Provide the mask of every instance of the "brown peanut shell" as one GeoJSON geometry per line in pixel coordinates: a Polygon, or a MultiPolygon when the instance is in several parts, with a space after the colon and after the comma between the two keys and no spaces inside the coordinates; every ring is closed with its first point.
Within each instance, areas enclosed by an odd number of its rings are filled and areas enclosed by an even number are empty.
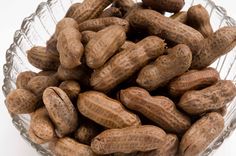
{"type": "Polygon", "coordinates": [[[24,72],[20,72],[22,73],[18,74],[16,81],[16,85],[18,89],[27,89],[27,85],[30,80],[34,77],[37,76],[37,73],[30,71],[26,71],[24,72]]]}

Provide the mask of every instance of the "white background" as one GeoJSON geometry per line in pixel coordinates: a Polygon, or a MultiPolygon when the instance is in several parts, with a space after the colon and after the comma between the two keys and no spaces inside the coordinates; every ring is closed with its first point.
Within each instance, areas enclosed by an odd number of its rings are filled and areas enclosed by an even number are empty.
{"type": "MultiPolygon", "coordinates": [[[[2,87],[3,77],[2,66],[5,62],[5,52],[6,50],[12,42],[15,30],[19,29],[20,25],[24,18],[28,16],[35,11],[38,4],[44,0],[1,0],[0,3],[0,62],[0,81],[2,87]]],[[[25,141],[21,137],[19,133],[12,124],[10,116],[9,116],[4,104],[4,97],[2,93],[0,93],[0,135],[0,156],[38,156],[34,149],[25,141]]],[[[236,156],[236,147],[235,149],[236,141],[236,132],[231,135],[230,139],[227,139],[217,152],[216,151],[215,156],[236,156]]],[[[226,8],[230,16],[236,19],[236,11],[234,1],[230,0],[215,0],[216,4],[220,5],[226,8]]]]}

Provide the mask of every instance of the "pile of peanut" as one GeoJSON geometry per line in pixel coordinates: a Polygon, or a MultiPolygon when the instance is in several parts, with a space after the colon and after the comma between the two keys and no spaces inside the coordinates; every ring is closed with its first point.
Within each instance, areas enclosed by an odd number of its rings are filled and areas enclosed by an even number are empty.
{"type": "Polygon", "coordinates": [[[9,93],[6,100],[9,112],[16,115],[21,114],[30,114],[31,120],[28,132],[29,137],[35,144],[43,144],[48,143],[53,154],[59,156],[93,156],[100,155],[123,156],[196,156],[205,150],[208,146],[224,129],[224,115],[226,111],[226,105],[236,97],[236,88],[232,81],[220,79],[219,73],[214,69],[209,67],[216,59],[232,50],[236,44],[236,27],[223,27],[213,33],[208,12],[200,5],[192,6],[187,12],[181,11],[184,5],[184,0],[145,0],[141,3],[136,3],[131,0],[84,0],[83,3],[77,3],[72,5],[63,19],[57,24],[55,33],[48,41],[46,47],[35,46],[27,52],[28,61],[34,66],[41,70],[40,72],[26,71],[19,74],[16,81],[17,89],[9,93]],[[164,16],[165,12],[174,13],[171,17],[164,16]]]}

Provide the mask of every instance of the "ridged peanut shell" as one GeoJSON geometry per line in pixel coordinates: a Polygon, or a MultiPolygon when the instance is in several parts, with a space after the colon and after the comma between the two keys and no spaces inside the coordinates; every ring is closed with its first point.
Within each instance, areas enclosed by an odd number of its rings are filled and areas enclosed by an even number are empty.
{"type": "Polygon", "coordinates": [[[17,77],[16,81],[16,85],[18,89],[27,89],[27,85],[30,80],[34,77],[37,76],[37,73],[30,71],[24,71],[26,72],[21,72],[17,77]]]}

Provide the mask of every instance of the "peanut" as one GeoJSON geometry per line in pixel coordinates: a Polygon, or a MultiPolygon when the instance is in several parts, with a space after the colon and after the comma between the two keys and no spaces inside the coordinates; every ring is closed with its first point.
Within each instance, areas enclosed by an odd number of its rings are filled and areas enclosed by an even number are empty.
{"type": "Polygon", "coordinates": [[[169,17],[175,20],[184,24],[187,23],[187,12],[186,11],[183,11],[179,12],[169,17]]]}
{"type": "Polygon", "coordinates": [[[73,18],[79,23],[83,22],[90,19],[93,19],[100,16],[104,9],[109,6],[112,2],[114,0],[84,0],[81,5],[77,6],[74,12],[71,17],[73,18]]]}
{"type": "Polygon", "coordinates": [[[152,64],[148,65],[141,70],[136,81],[139,85],[150,91],[157,89],[159,87],[164,85],[169,82],[173,78],[182,74],[188,70],[191,64],[192,58],[192,53],[188,46],[187,46],[183,44],[179,44],[179,45],[167,50],[168,54],[160,57],[152,64]]]}
{"type": "Polygon", "coordinates": [[[67,80],[69,81],[64,81],[60,84],[59,88],[63,90],[68,96],[71,100],[75,100],[78,96],[80,92],[81,89],[79,83],[75,81],[71,80],[67,80]]]}
{"type": "Polygon", "coordinates": [[[47,143],[47,140],[42,139],[36,135],[31,127],[30,126],[27,132],[28,135],[30,140],[34,143],[37,144],[43,144],[47,143]]]}
{"type": "MultiPolygon", "coordinates": [[[[50,141],[56,136],[54,129],[54,127],[52,121],[51,121],[47,111],[46,108],[41,108],[37,110],[36,110],[31,117],[30,126],[31,132],[38,138],[44,141],[42,142],[44,143],[50,141]]],[[[33,136],[32,141],[34,141],[34,137],[33,136]]],[[[38,141],[34,142],[37,143],[37,142],[38,141]]]]}
{"type": "Polygon", "coordinates": [[[57,156],[96,156],[92,151],[90,147],[86,145],[79,143],[72,139],[68,137],[64,138],[62,138],[50,144],[50,148],[54,153],[57,156]]]}
{"type": "Polygon", "coordinates": [[[59,66],[60,62],[58,57],[48,52],[46,52],[46,48],[44,47],[37,46],[32,48],[28,51],[27,52],[27,57],[29,62],[35,67],[42,70],[57,70],[58,66],[59,66]]]}
{"type": "Polygon", "coordinates": [[[7,95],[6,100],[6,104],[9,111],[10,112],[14,114],[24,114],[33,112],[36,108],[38,100],[38,99],[34,94],[29,91],[25,89],[17,89],[12,91],[7,95]]]}
{"type": "Polygon", "coordinates": [[[134,6],[135,6],[135,2],[132,0],[115,0],[113,4],[114,6],[120,8],[120,9],[124,15],[126,13],[134,6]]]}
{"type": "Polygon", "coordinates": [[[116,25],[112,25],[98,32],[95,37],[94,37],[90,40],[86,46],[85,50],[86,62],[89,67],[93,69],[96,69],[104,65],[107,60],[114,55],[121,46],[125,43],[126,37],[125,31],[123,28],[123,27],[116,25]]]}
{"type": "Polygon", "coordinates": [[[236,43],[236,26],[226,26],[228,27],[223,27],[216,31],[214,34],[200,42],[198,46],[198,51],[194,53],[193,54],[193,58],[191,68],[194,69],[201,69],[206,67],[212,63],[218,58],[223,55],[229,52],[235,47],[236,43]]]}
{"type": "Polygon", "coordinates": [[[53,122],[56,128],[56,134],[60,137],[62,137],[76,130],[78,123],[78,118],[76,110],[71,102],[69,98],[64,91],[59,88],[55,87],[50,87],[46,89],[43,94],[43,101],[51,119],[53,122]]]}
{"type": "Polygon", "coordinates": [[[16,81],[16,85],[18,89],[27,89],[27,85],[30,80],[31,79],[36,76],[37,76],[37,73],[30,71],[24,71],[26,72],[21,72],[17,77],[16,81]]]}
{"type": "Polygon", "coordinates": [[[82,31],[91,30],[89,31],[94,31],[96,32],[101,30],[107,27],[107,26],[114,25],[118,25],[122,26],[125,30],[127,32],[129,28],[129,22],[127,20],[116,17],[103,17],[105,18],[100,18],[88,20],[84,22],[79,24],[79,30],[82,31]]]}
{"type": "Polygon", "coordinates": [[[64,18],[58,22],[56,26],[55,35],[55,36],[57,39],[59,35],[64,29],[69,28],[73,28],[78,29],[79,26],[77,22],[72,18],[64,18]]]}
{"type": "Polygon", "coordinates": [[[95,38],[96,32],[90,31],[84,31],[81,33],[82,37],[81,41],[85,46],[94,36],[95,38]]]}
{"type": "Polygon", "coordinates": [[[130,14],[128,19],[131,27],[147,29],[148,32],[152,35],[156,35],[164,39],[166,39],[175,43],[180,44],[185,44],[189,46],[191,50],[196,50],[199,42],[204,39],[201,33],[194,29],[188,26],[173,19],[166,17],[159,13],[155,11],[146,9],[137,9],[132,13],[130,14]]]}
{"type": "Polygon", "coordinates": [[[120,152],[123,153],[131,153],[137,151],[143,151],[143,152],[152,150],[157,149],[161,149],[166,140],[167,134],[161,129],[157,127],[149,125],[144,125],[146,126],[132,127],[125,128],[119,129],[114,129],[106,130],[94,138],[91,144],[91,147],[93,151],[97,154],[108,154],[120,152]],[[149,141],[144,141],[147,140],[149,141]]]}
{"type": "Polygon", "coordinates": [[[60,54],[60,61],[62,66],[69,69],[74,68],[80,65],[81,63],[81,57],[82,57],[84,52],[84,48],[81,42],[81,36],[80,32],[77,29],[69,27],[64,29],[60,32],[60,33],[57,39],[58,40],[57,44],[57,48],[60,54]]]}
{"type": "Polygon", "coordinates": [[[196,156],[200,154],[216,137],[220,134],[224,127],[224,120],[222,116],[220,114],[213,112],[214,113],[210,113],[203,117],[195,123],[192,126],[184,135],[182,138],[179,149],[179,153],[184,156],[196,156]]]}
{"type": "Polygon", "coordinates": [[[120,91],[120,96],[119,96],[121,103],[125,105],[128,108],[135,111],[142,113],[144,116],[158,124],[158,125],[166,131],[181,134],[185,132],[191,125],[190,119],[177,110],[174,103],[168,98],[163,96],[156,96],[152,97],[147,91],[141,88],[136,87],[133,87],[120,91]]]}
{"type": "Polygon", "coordinates": [[[119,51],[122,51],[127,49],[127,50],[132,48],[135,47],[135,43],[134,43],[131,41],[125,41],[125,43],[121,46],[119,51]]]}
{"type": "Polygon", "coordinates": [[[56,78],[56,71],[41,71],[37,73],[37,76],[52,76],[56,78]]]}
{"type": "Polygon", "coordinates": [[[57,79],[53,76],[37,76],[35,77],[34,77],[29,81],[27,85],[27,89],[29,90],[33,93],[38,97],[41,98],[45,89],[51,86],[57,86],[59,83],[57,79]]]}
{"type": "Polygon", "coordinates": [[[213,30],[210,21],[210,17],[207,10],[200,4],[190,7],[187,13],[187,24],[199,31],[202,35],[206,38],[212,35],[213,34],[213,30]]]}
{"type": "Polygon", "coordinates": [[[210,111],[219,109],[223,107],[229,102],[233,100],[236,95],[236,88],[234,84],[231,81],[227,80],[221,80],[216,83],[216,84],[199,91],[189,91],[184,94],[181,98],[178,104],[179,107],[189,114],[194,115],[200,114],[203,113],[210,111]]]}
{"type": "Polygon", "coordinates": [[[72,17],[75,12],[77,9],[78,8],[80,7],[81,3],[73,3],[75,4],[71,5],[69,9],[68,9],[66,14],[65,17],[67,17],[74,18],[72,17]]]}
{"type": "Polygon", "coordinates": [[[59,53],[57,49],[57,39],[54,34],[47,42],[46,45],[46,52],[51,53],[51,54],[56,56],[59,57],[59,53]]]}
{"type": "Polygon", "coordinates": [[[196,90],[204,88],[208,86],[212,85],[217,82],[220,78],[219,74],[215,69],[211,68],[205,68],[207,69],[199,70],[191,70],[178,77],[171,82],[168,87],[169,87],[169,93],[173,96],[179,96],[190,90],[196,90]]]}
{"type": "Polygon", "coordinates": [[[164,11],[169,12],[173,12],[175,13],[180,11],[183,7],[185,3],[185,1],[183,0],[142,0],[144,4],[145,5],[151,7],[151,8],[162,12],[164,11]]]}
{"type": "Polygon", "coordinates": [[[99,18],[110,17],[117,17],[121,18],[122,16],[122,14],[119,8],[114,7],[110,7],[105,10],[103,12],[100,16],[99,18]]]}
{"type": "Polygon", "coordinates": [[[125,50],[117,54],[111,59],[101,68],[95,71],[92,75],[90,82],[91,86],[96,90],[102,91],[106,92],[112,89],[116,86],[130,77],[140,69],[147,64],[152,60],[161,55],[164,53],[165,44],[163,40],[157,37],[153,36],[149,36],[136,44],[134,48],[125,50]]]}
{"type": "Polygon", "coordinates": [[[89,91],[83,93],[79,95],[79,98],[77,104],[79,110],[82,115],[105,127],[110,128],[121,128],[140,125],[140,120],[137,115],[134,114],[126,110],[120,102],[112,99],[108,97],[104,94],[99,92],[93,91],[89,91]]]}
{"type": "Polygon", "coordinates": [[[223,116],[225,116],[227,112],[227,106],[225,106],[217,110],[216,111],[216,112],[223,116]]]}

